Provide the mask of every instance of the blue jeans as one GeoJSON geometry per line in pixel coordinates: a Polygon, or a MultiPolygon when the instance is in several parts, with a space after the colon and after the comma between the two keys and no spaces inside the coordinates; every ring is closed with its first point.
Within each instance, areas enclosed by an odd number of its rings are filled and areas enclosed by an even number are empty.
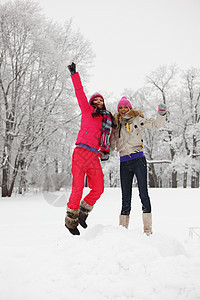
{"type": "Polygon", "coordinates": [[[137,158],[133,160],[120,163],[120,178],[121,182],[122,198],[122,207],[121,214],[124,215],[129,215],[131,210],[132,187],[133,179],[134,175],[136,175],[139,192],[139,195],[141,200],[143,213],[150,213],[151,211],[151,206],[150,199],[148,194],[147,181],[147,165],[145,157],[141,157],[143,158],[137,158]]]}

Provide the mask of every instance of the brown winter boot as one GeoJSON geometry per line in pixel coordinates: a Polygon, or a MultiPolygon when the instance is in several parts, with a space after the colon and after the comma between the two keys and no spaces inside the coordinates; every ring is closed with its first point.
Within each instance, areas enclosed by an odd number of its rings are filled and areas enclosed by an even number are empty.
{"type": "Polygon", "coordinates": [[[94,207],[88,204],[83,200],[82,200],[80,204],[80,210],[78,218],[79,222],[79,223],[83,228],[87,228],[87,226],[86,222],[85,222],[87,218],[89,213],[92,211],[93,208],[94,207]]]}
{"type": "Polygon", "coordinates": [[[66,228],[70,231],[71,234],[76,235],[80,235],[80,233],[77,227],[78,225],[78,221],[79,209],[73,209],[67,208],[67,210],[65,220],[65,224],[66,228]]]}
{"type": "Polygon", "coordinates": [[[119,225],[120,225],[128,229],[129,223],[129,215],[120,215],[119,218],[119,225]]]}
{"type": "Polygon", "coordinates": [[[143,213],[142,215],[143,219],[144,229],[144,233],[148,236],[152,234],[153,233],[152,230],[152,213],[143,213]]]}

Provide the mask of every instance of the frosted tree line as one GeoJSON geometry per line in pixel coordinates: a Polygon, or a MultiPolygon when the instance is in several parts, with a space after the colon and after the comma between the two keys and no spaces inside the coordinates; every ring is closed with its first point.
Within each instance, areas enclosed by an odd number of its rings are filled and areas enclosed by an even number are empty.
{"type": "MultiPolygon", "coordinates": [[[[174,188],[181,187],[185,188],[190,187],[195,188],[199,188],[200,157],[200,69],[195,68],[191,68],[187,70],[181,70],[175,65],[170,66],[163,66],[159,67],[147,77],[146,83],[144,87],[138,91],[128,90],[124,90],[124,94],[129,98],[135,108],[140,108],[147,118],[155,117],[158,103],[163,103],[167,105],[168,111],[166,124],[158,131],[151,131],[146,130],[144,134],[144,150],[148,163],[148,178],[150,187],[170,187],[174,188]]],[[[110,173],[108,177],[112,185],[118,185],[118,177],[114,174],[120,170],[114,171],[114,163],[110,160],[110,173]]]]}
{"type": "MultiPolygon", "coordinates": [[[[11,196],[14,189],[21,193],[31,188],[51,191],[70,186],[71,182],[71,156],[80,123],[80,111],[76,102],[67,66],[72,61],[76,61],[86,86],[88,77],[87,71],[92,63],[94,55],[89,42],[85,40],[81,33],[73,31],[73,23],[69,19],[63,26],[45,18],[37,2],[23,0],[25,1],[8,1],[0,6],[0,159],[1,174],[0,172],[1,191],[2,197],[11,196]]],[[[199,188],[200,156],[200,106],[199,102],[200,94],[200,70],[193,68],[186,70],[180,70],[176,65],[160,67],[149,75],[143,88],[136,91],[125,89],[123,94],[130,100],[135,108],[140,108],[146,117],[155,117],[159,103],[167,104],[168,110],[167,121],[164,127],[157,132],[145,130],[144,149],[148,163],[148,178],[150,187],[188,187],[199,188]]],[[[119,159],[115,151],[110,157],[109,161],[103,163],[105,186],[115,187],[119,185],[119,159]]],[[[106,102],[108,108],[112,113],[116,112],[118,98],[113,104],[107,96],[106,102]]]]}
{"type": "Polygon", "coordinates": [[[80,71],[86,76],[88,71],[83,66],[89,66],[92,61],[93,54],[89,42],[84,39],[80,32],[73,32],[71,21],[68,21],[62,26],[46,19],[37,3],[33,1],[10,1],[0,6],[0,132],[1,182],[2,196],[11,196],[14,186],[17,186],[20,192],[28,186],[49,185],[44,181],[48,180],[48,174],[58,172],[58,168],[65,169],[70,155],[69,146],[78,126],[80,112],[74,103],[71,83],[67,69],[67,65],[73,60],[79,64],[80,71]]]}

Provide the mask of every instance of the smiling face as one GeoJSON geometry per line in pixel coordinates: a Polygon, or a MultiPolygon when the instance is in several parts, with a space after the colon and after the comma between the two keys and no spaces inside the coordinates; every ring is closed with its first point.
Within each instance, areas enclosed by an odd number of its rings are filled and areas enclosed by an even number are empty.
{"type": "Polygon", "coordinates": [[[125,105],[121,105],[118,110],[121,117],[122,117],[131,109],[129,107],[125,105]]]}
{"type": "Polygon", "coordinates": [[[93,104],[101,109],[103,108],[104,102],[102,98],[100,97],[95,97],[95,98],[92,102],[93,104]]]}

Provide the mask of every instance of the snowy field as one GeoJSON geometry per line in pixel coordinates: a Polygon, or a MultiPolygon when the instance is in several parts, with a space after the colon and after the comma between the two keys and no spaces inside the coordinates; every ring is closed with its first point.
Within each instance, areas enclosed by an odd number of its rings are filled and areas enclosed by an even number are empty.
{"type": "Polygon", "coordinates": [[[0,300],[128,300],[195,300],[200,299],[200,240],[195,233],[192,238],[189,234],[189,227],[200,227],[200,189],[150,189],[149,193],[152,201],[153,225],[153,235],[149,237],[143,234],[142,227],[141,206],[137,189],[133,190],[133,202],[129,229],[118,227],[118,221],[121,204],[121,196],[120,189],[107,189],[98,201],[88,219],[89,228],[85,229],[80,228],[81,236],[72,236],[64,227],[66,193],[62,192],[55,194],[28,194],[24,196],[14,196],[10,198],[0,198],[0,300]]]}

